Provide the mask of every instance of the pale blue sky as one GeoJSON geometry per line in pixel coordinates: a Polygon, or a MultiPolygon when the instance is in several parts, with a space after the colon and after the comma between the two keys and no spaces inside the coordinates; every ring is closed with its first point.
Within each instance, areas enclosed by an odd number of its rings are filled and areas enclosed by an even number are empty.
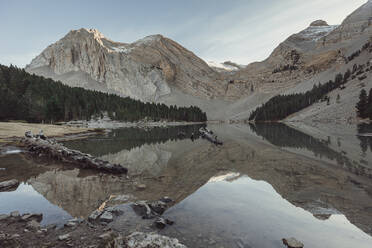
{"type": "Polygon", "coordinates": [[[149,34],[161,34],[175,40],[205,60],[211,60],[221,62],[230,60],[243,64],[265,59],[279,43],[286,39],[290,35],[306,28],[313,20],[324,19],[330,24],[339,24],[350,13],[367,1],[365,0],[314,0],[310,1],[296,0],[178,0],[138,0],[134,1],[96,0],[83,1],[73,0],[0,0],[0,29],[2,34],[0,41],[0,63],[7,65],[11,63],[21,67],[27,64],[47,46],[63,37],[70,29],[89,28],[95,28],[99,30],[107,37],[115,41],[132,42],[149,34]]]}

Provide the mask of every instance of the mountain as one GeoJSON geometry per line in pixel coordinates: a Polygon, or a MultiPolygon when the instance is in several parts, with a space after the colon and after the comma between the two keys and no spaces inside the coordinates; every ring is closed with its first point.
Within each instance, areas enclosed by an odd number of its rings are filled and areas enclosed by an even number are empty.
{"type": "Polygon", "coordinates": [[[365,69],[360,71],[365,79],[361,80],[354,76],[346,85],[346,90],[334,90],[329,94],[332,103],[328,107],[323,104],[315,104],[292,116],[287,120],[305,121],[338,121],[355,120],[356,116],[354,107],[358,99],[358,94],[363,87],[368,91],[371,86],[370,82],[371,74],[366,69],[372,57],[368,45],[372,35],[372,1],[370,0],[351,14],[339,25],[329,25],[324,21],[318,20],[310,24],[308,28],[296,34],[292,35],[278,46],[266,60],[250,64],[246,67],[234,73],[230,78],[241,88],[239,100],[230,105],[224,110],[225,114],[229,113],[229,119],[243,120],[247,118],[253,110],[273,97],[280,94],[285,95],[305,92],[312,89],[315,84],[324,83],[334,79],[338,73],[344,74],[348,69],[352,71],[354,64],[361,65],[365,69]],[[339,93],[341,99],[338,104],[334,104],[339,93]],[[252,84],[255,91],[243,90],[249,89],[252,84]],[[362,48],[367,45],[366,49],[362,48]]]}
{"type": "MultiPolygon", "coordinates": [[[[208,113],[208,119],[229,120],[246,120],[252,111],[276,95],[283,94],[302,93],[312,89],[315,84],[324,83],[334,79],[337,73],[343,74],[355,64],[367,67],[367,62],[372,58],[369,47],[363,48],[372,37],[372,0],[368,2],[353,12],[339,25],[329,25],[325,20],[317,20],[309,24],[307,28],[289,37],[273,50],[269,57],[263,61],[241,66],[231,62],[218,63],[214,62],[207,63],[177,43],[160,35],[149,36],[130,44],[111,41],[95,29],[85,29],[73,30],[60,40],[48,47],[26,67],[27,71],[55,79],[72,86],[79,86],[131,97],[146,101],[152,101],[185,106],[196,105],[208,113]]],[[[341,92],[336,90],[329,93],[333,100],[340,93],[341,101],[336,105],[325,106],[313,105],[288,119],[295,120],[341,120],[356,119],[354,107],[361,87],[370,90],[370,69],[362,71],[364,79],[359,81],[360,74],[346,84],[347,90],[341,92]]]]}
{"type": "Polygon", "coordinates": [[[80,86],[86,88],[115,93],[121,95],[147,101],[157,101],[160,97],[170,94],[172,88],[180,89],[184,93],[208,99],[223,95],[224,91],[223,85],[219,81],[220,76],[198,57],[177,43],[160,35],[149,36],[130,44],[115,42],[107,38],[96,29],[82,29],[72,30],[63,38],[48,47],[27,66],[26,71],[59,80],[71,86],[80,86]]]}

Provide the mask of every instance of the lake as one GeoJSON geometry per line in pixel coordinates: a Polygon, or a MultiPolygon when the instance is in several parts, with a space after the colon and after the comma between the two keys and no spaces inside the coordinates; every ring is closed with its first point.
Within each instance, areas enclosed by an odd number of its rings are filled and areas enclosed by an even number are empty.
{"type": "MultiPolygon", "coordinates": [[[[164,196],[170,197],[176,202],[163,215],[176,223],[158,232],[178,239],[190,247],[283,247],[281,239],[294,237],[304,243],[306,247],[347,247],[370,248],[372,243],[372,139],[369,135],[372,129],[370,125],[329,127],[292,127],[279,123],[254,125],[208,125],[223,142],[223,146],[217,146],[198,136],[199,125],[144,129],[133,128],[117,129],[107,133],[87,138],[63,142],[68,147],[80,150],[114,163],[119,163],[129,169],[128,175],[117,176],[55,163],[31,160],[22,152],[10,149],[0,156],[0,181],[16,179],[22,182],[16,190],[9,192],[0,192],[0,213],[8,213],[12,211],[44,213],[42,224],[63,224],[72,217],[87,218],[89,214],[103,204],[111,205],[126,204],[139,200],[157,200],[164,196]],[[139,190],[138,185],[146,186],[139,190]],[[196,139],[190,139],[192,133],[196,139]]],[[[131,221],[112,224],[118,230],[131,226],[131,221]]],[[[133,220],[134,227],[142,220],[133,220]]]]}

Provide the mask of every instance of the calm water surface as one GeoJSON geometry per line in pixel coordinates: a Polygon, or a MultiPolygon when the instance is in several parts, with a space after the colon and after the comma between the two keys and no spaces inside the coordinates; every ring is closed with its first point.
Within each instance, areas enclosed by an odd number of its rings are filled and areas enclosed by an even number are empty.
{"type": "Polygon", "coordinates": [[[115,205],[138,200],[155,200],[167,195],[175,200],[175,205],[166,211],[165,216],[175,221],[174,225],[164,229],[161,233],[178,238],[189,247],[283,247],[280,239],[292,236],[305,243],[305,247],[372,247],[372,139],[367,134],[371,132],[370,126],[348,127],[339,132],[311,134],[282,124],[270,125],[215,125],[210,127],[225,144],[216,146],[196,136],[194,140],[189,139],[192,133],[196,134],[200,126],[157,128],[147,130],[132,128],[114,130],[110,133],[85,139],[66,142],[66,146],[77,149],[116,163],[120,163],[129,168],[129,178],[104,174],[56,164],[47,164],[26,159],[24,154],[13,152],[9,149],[0,156],[0,181],[16,178],[22,182],[16,190],[9,192],[0,192],[0,213],[8,213],[14,210],[24,212],[40,212],[44,215],[43,224],[55,223],[60,224],[73,217],[85,218],[103,203],[115,205]],[[146,189],[139,192],[133,184],[146,184],[146,189]]]}

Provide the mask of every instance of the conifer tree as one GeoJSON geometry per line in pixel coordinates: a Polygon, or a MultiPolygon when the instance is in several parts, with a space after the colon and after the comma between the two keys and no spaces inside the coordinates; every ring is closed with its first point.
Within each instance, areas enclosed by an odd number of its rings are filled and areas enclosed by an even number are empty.
{"type": "Polygon", "coordinates": [[[372,119],[372,88],[371,88],[368,95],[367,111],[367,116],[371,121],[372,119]]]}
{"type": "Polygon", "coordinates": [[[368,101],[367,94],[365,89],[362,89],[359,96],[359,101],[356,106],[357,110],[357,113],[360,118],[365,118],[367,117],[368,101]]]}

